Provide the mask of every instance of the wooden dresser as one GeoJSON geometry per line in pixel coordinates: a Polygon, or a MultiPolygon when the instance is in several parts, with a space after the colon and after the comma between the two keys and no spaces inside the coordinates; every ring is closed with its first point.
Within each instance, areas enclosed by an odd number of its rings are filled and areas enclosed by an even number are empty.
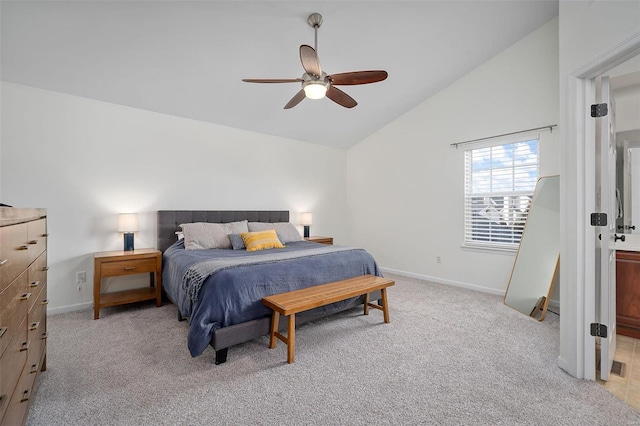
{"type": "Polygon", "coordinates": [[[0,207],[0,425],[20,425],[24,424],[39,372],[46,370],[46,345],[47,333],[46,329],[47,297],[47,222],[45,209],[24,209],[0,207]]]}
{"type": "Polygon", "coordinates": [[[617,333],[628,336],[640,339],[640,252],[630,251],[616,251],[616,315],[617,333]]]}

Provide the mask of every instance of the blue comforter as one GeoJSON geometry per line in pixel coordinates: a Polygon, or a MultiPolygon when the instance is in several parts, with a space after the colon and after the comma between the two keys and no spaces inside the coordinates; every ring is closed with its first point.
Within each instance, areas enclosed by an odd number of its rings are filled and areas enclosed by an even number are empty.
{"type": "MultiPolygon", "coordinates": [[[[163,287],[173,302],[177,304],[182,315],[189,318],[190,328],[188,339],[188,347],[192,356],[198,356],[207,348],[215,329],[241,323],[270,315],[271,311],[262,304],[261,297],[366,274],[381,275],[373,257],[363,249],[335,246],[335,251],[317,250],[323,245],[305,241],[288,243],[286,248],[248,252],[244,250],[215,249],[203,250],[185,250],[183,242],[177,241],[163,253],[163,287]],[[194,301],[185,288],[192,271],[213,258],[230,260],[228,267],[218,268],[210,275],[205,278],[194,301]],[[274,260],[274,253],[283,253],[287,258],[286,252],[305,251],[309,254],[302,257],[274,260]],[[239,257],[249,258],[254,264],[245,265],[237,261],[239,257]]],[[[354,304],[355,298],[332,305],[314,309],[313,313],[331,314],[354,304]]]]}

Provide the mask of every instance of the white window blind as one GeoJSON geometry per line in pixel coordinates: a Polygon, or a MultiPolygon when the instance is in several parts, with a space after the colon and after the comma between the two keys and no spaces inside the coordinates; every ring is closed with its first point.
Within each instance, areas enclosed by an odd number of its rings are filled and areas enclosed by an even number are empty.
{"type": "Polygon", "coordinates": [[[503,143],[465,150],[465,159],[464,246],[501,249],[517,249],[523,231],[539,172],[538,138],[510,143],[503,143]]]}

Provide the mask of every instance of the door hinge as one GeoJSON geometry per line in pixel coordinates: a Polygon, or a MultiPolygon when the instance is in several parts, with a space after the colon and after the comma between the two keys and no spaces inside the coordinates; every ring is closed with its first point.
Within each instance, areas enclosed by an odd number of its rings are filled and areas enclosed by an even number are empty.
{"type": "Polygon", "coordinates": [[[606,226],[607,224],[607,214],[605,213],[597,213],[597,212],[591,214],[591,226],[606,226]]]}
{"type": "Polygon", "coordinates": [[[591,105],[591,117],[597,118],[598,117],[603,117],[607,115],[608,113],[608,106],[605,102],[600,104],[595,104],[591,105]]]}
{"type": "Polygon", "coordinates": [[[591,336],[606,338],[607,336],[607,326],[603,324],[597,323],[591,323],[590,326],[591,331],[590,332],[591,336]]]}

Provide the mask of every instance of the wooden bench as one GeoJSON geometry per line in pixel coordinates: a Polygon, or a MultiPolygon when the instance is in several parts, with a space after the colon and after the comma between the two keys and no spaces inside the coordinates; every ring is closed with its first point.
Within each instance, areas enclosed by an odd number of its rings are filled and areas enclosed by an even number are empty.
{"type": "Polygon", "coordinates": [[[295,314],[315,308],[354,297],[365,295],[364,314],[368,315],[370,307],[382,310],[384,314],[384,322],[389,324],[389,315],[386,288],[394,285],[395,281],[371,275],[365,275],[352,278],[269,296],[262,299],[262,303],[273,310],[271,327],[269,348],[276,348],[276,337],[287,344],[287,360],[290,364],[294,362],[295,346],[295,314]],[[286,337],[278,332],[279,318],[280,314],[289,317],[286,337]],[[381,290],[381,305],[369,303],[369,294],[377,290],[381,290]]]}

